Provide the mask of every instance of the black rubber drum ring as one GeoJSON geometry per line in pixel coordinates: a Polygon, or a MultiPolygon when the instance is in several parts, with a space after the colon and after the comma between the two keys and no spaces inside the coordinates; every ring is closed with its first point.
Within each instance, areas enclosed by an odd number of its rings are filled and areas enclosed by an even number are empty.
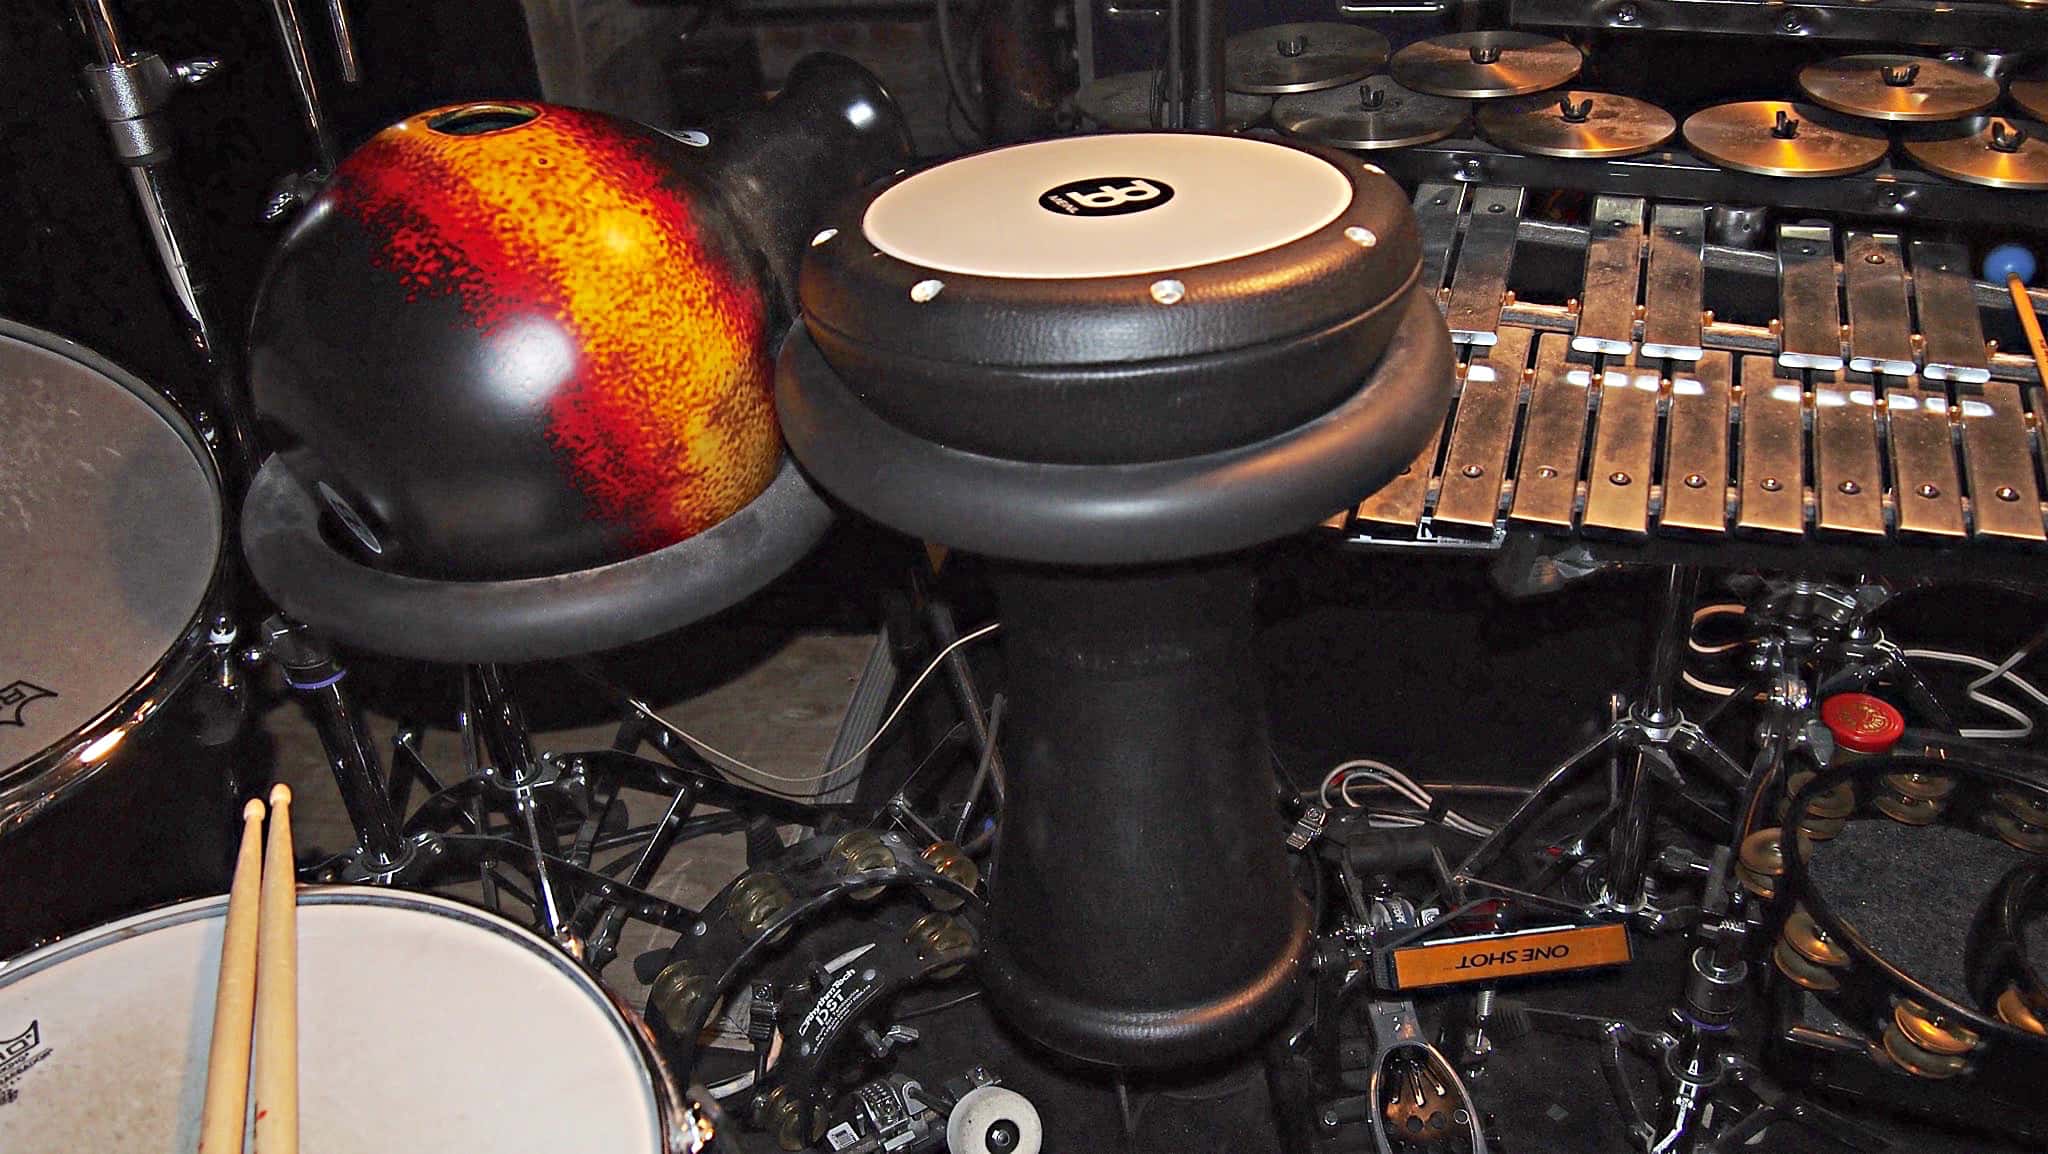
{"type": "Polygon", "coordinates": [[[777,404],[786,439],[803,467],[832,495],[887,526],[948,546],[1019,561],[1064,564],[1139,564],[1182,560],[1255,546],[1311,526],[1392,480],[1441,427],[1454,382],[1455,354],[1434,299],[1420,289],[1410,291],[1388,348],[1377,369],[1340,405],[1306,424],[1251,445],[1188,458],[1127,465],[1061,465],[989,457],[932,444],[887,422],[867,407],[827,364],[801,325],[785,344],[778,363],[777,404]]]}
{"type": "Polygon", "coordinates": [[[252,574],[283,611],[336,640],[375,653],[434,662],[476,663],[554,660],[631,644],[710,616],[740,601],[792,567],[822,537],[833,515],[787,458],[769,488],[729,518],[702,533],[661,549],[598,567],[543,577],[496,581],[444,581],[405,576],[370,568],[337,551],[322,535],[315,501],[274,456],[261,467],[242,508],[242,543],[252,574]]]}

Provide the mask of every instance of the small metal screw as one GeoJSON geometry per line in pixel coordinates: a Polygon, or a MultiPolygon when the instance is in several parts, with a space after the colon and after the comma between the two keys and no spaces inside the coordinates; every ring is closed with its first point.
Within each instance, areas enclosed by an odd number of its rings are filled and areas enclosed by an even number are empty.
{"type": "Polygon", "coordinates": [[[1704,487],[1706,483],[1706,479],[1703,475],[1696,473],[1688,474],[1684,479],[1684,483],[1687,487],[1696,489],[1704,487]]]}
{"type": "Polygon", "coordinates": [[[943,282],[936,279],[927,279],[916,283],[910,290],[910,298],[917,303],[925,303],[935,298],[944,287],[943,282]]]}
{"type": "Polygon", "coordinates": [[[1634,25],[1640,18],[1640,12],[1635,4],[1624,4],[1616,10],[1615,19],[1618,24],[1627,25],[1634,25]]]}
{"type": "Polygon", "coordinates": [[[1848,495],[1855,495],[1861,491],[1861,487],[1859,483],[1854,480],[1844,480],[1838,484],[1839,491],[1848,495]]]}
{"type": "Polygon", "coordinates": [[[1783,487],[1782,482],[1778,479],[1774,477],[1765,477],[1759,483],[1762,489],[1769,492],[1775,492],[1780,491],[1783,487]]]}
{"type": "Polygon", "coordinates": [[[1921,485],[1915,490],[1919,496],[1929,499],[1933,499],[1940,496],[1940,491],[1938,487],[1930,483],[1926,483],[1921,485]]]}
{"type": "Polygon", "coordinates": [[[1181,281],[1174,279],[1162,279],[1153,283],[1150,287],[1150,294],[1157,303],[1170,306],[1179,302],[1185,296],[1185,286],[1181,281]]]}
{"type": "Polygon", "coordinates": [[[812,247],[817,247],[826,243],[838,235],[838,230],[834,228],[825,228],[814,235],[810,242],[812,247]]]}
{"type": "Polygon", "coordinates": [[[1866,264],[1877,265],[1885,264],[1885,258],[1883,254],[1874,252],[1866,255],[1864,259],[1866,264]]]}
{"type": "Polygon", "coordinates": [[[1506,208],[1502,203],[1496,203],[1489,204],[1487,211],[1491,214],[1499,214],[1504,212],[1506,208]]]}
{"type": "Polygon", "coordinates": [[[1475,464],[1468,464],[1462,468],[1461,472],[1464,477],[1471,478],[1477,478],[1483,475],[1484,470],[1482,466],[1475,464]]]}
{"type": "Polygon", "coordinates": [[[1995,494],[1999,500],[2009,502],[2017,501],[2021,494],[2011,486],[2004,486],[1996,490],[1995,494]]]}
{"type": "Polygon", "coordinates": [[[1608,479],[1611,484],[1618,486],[1626,486],[1630,484],[1633,479],[1625,472],[1617,471],[1610,474],[1608,479]]]}
{"type": "Polygon", "coordinates": [[[1549,479],[1554,478],[1559,474],[1556,468],[1548,466],[1542,466],[1537,469],[1537,477],[1544,479],[1549,479]]]}
{"type": "Polygon", "coordinates": [[[1344,235],[1351,241],[1364,248],[1373,248],[1377,242],[1377,235],[1370,229],[1359,226],[1346,227],[1344,235]]]}

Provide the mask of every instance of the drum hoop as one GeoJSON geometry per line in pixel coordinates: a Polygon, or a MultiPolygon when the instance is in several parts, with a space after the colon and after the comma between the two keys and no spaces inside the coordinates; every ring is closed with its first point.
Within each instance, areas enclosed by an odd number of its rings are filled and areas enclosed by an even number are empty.
{"type": "MultiPolygon", "coordinates": [[[[662,1154],[693,1148],[680,1142],[683,1099],[644,1027],[621,999],[565,953],[531,931],[489,911],[431,894],[374,887],[337,885],[300,887],[299,906],[368,906],[428,913],[482,930],[519,945],[544,960],[603,1011],[617,1038],[637,1055],[662,1154]]],[[[0,989],[107,945],[197,921],[225,916],[226,894],[168,904],[88,929],[0,963],[0,989]]]]}
{"type": "Polygon", "coordinates": [[[186,443],[215,497],[216,556],[198,607],[177,639],[125,693],[95,717],[63,739],[0,773],[0,837],[23,825],[54,804],[71,795],[113,760],[110,748],[94,748],[117,732],[133,737],[175,697],[200,665],[228,562],[228,499],[215,455],[181,411],[163,393],[105,357],[67,338],[0,318],[0,341],[10,340],[60,356],[93,371],[142,400],[186,443]]]}

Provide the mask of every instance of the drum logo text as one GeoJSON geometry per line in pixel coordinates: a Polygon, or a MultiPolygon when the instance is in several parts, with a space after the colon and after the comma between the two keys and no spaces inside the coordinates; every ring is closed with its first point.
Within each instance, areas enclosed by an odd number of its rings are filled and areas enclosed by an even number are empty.
{"type": "Polygon", "coordinates": [[[42,1047],[39,1021],[31,1021],[25,1031],[11,1038],[0,1040],[0,1106],[11,1104],[20,1094],[15,1084],[30,1069],[50,1056],[53,1048],[42,1047]]]}
{"type": "Polygon", "coordinates": [[[0,725],[26,726],[21,713],[30,702],[43,698],[52,698],[59,696],[56,692],[23,680],[17,680],[0,687],[0,725]]]}
{"type": "Polygon", "coordinates": [[[1038,197],[1041,206],[1049,211],[1072,216],[1113,216],[1149,210],[1172,200],[1174,189],[1163,181],[1127,176],[1110,176],[1071,181],[1047,190],[1038,197]]]}

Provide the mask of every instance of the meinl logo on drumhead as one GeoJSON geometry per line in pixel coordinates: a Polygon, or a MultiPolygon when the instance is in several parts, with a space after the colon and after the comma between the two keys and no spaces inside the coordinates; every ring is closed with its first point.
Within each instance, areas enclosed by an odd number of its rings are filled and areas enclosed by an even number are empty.
{"type": "Polygon", "coordinates": [[[1041,208],[1064,215],[1097,217],[1123,215],[1153,209],[1170,201],[1174,195],[1173,187],[1156,179],[1126,176],[1109,176],[1071,181],[1047,190],[1038,197],[1041,208]]]}

